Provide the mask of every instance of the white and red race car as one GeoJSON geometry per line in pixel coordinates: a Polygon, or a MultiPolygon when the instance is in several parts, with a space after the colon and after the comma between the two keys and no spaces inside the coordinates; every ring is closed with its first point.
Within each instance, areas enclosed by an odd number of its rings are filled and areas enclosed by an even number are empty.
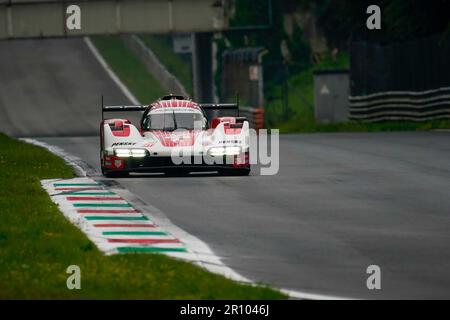
{"type": "Polygon", "coordinates": [[[188,174],[192,172],[207,171],[227,175],[246,175],[250,174],[249,151],[249,123],[243,117],[217,117],[208,122],[205,110],[239,109],[238,104],[199,104],[180,96],[168,95],[147,106],[102,106],[102,119],[100,131],[101,147],[100,157],[102,173],[108,177],[116,177],[127,176],[132,172],[162,172],[168,175],[188,174]],[[116,118],[104,119],[104,112],[123,112],[126,111],[143,111],[139,129],[128,120],[116,118]]]}

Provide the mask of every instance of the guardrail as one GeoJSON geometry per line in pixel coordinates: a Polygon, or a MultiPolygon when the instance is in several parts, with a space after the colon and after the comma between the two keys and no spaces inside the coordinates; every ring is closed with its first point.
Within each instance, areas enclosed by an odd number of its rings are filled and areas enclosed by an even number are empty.
{"type": "Polygon", "coordinates": [[[410,92],[404,91],[376,93],[364,96],[349,96],[349,102],[350,120],[369,121],[398,120],[421,121],[441,119],[450,119],[450,86],[437,89],[419,92],[410,92]]]}

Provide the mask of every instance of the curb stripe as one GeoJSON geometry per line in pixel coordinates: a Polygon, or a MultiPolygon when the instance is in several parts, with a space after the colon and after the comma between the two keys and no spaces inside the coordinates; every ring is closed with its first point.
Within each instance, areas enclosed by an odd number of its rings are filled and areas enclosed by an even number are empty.
{"type": "Polygon", "coordinates": [[[129,210],[123,209],[124,210],[117,209],[119,210],[109,209],[102,210],[92,209],[78,209],[77,212],[81,214],[90,213],[104,213],[111,214],[130,213],[141,213],[141,211],[133,209],[129,210]]]}
{"type": "Polygon", "coordinates": [[[56,191],[79,191],[96,190],[105,190],[100,187],[88,187],[84,188],[68,187],[58,187],[60,188],[55,188],[56,191]]]}
{"type": "Polygon", "coordinates": [[[144,221],[149,220],[148,218],[144,216],[140,217],[132,217],[122,216],[118,217],[110,216],[85,216],[84,218],[88,220],[135,220],[144,221]]]}
{"type": "Polygon", "coordinates": [[[105,253],[121,253],[134,252],[143,254],[147,253],[184,252],[189,255],[188,260],[192,258],[184,242],[162,228],[141,210],[137,209],[124,197],[100,183],[89,178],[76,178],[68,180],[43,180],[49,183],[42,183],[54,202],[61,206],[64,215],[73,222],[105,253]],[[84,223],[78,224],[80,218],[84,218],[84,223]]]}
{"type": "Polygon", "coordinates": [[[117,249],[119,253],[123,253],[142,252],[186,252],[188,251],[184,248],[165,248],[147,247],[119,247],[117,249]]]}
{"type": "Polygon", "coordinates": [[[70,196],[65,198],[69,201],[81,201],[85,200],[102,201],[110,201],[124,200],[123,198],[119,197],[93,197],[75,196],[70,196]]]}
{"type": "Polygon", "coordinates": [[[108,228],[112,227],[112,228],[116,227],[129,228],[152,228],[156,227],[156,225],[151,223],[147,224],[114,224],[110,223],[112,224],[95,224],[92,226],[102,228],[108,228]]]}
{"type": "MultiPolygon", "coordinates": [[[[92,196],[109,195],[115,195],[115,193],[113,192],[87,192],[71,191],[67,191],[69,192],[64,192],[60,195],[69,195],[92,196]]],[[[81,191],[83,191],[82,189],[81,191]]]]}
{"type": "Polygon", "coordinates": [[[53,185],[56,187],[62,187],[79,186],[99,186],[99,184],[97,183],[54,183],[53,185]]]}
{"type": "Polygon", "coordinates": [[[123,204],[105,203],[74,203],[73,206],[76,207],[132,207],[132,205],[128,203],[123,204]]]}
{"type": "Polygon", "coordinates": [[[147,244],[151,244],[170,243],[181,243],[181,241],[177,239],[108,239],[108,242],[111,243],[132,243],[147,244]]]}
{"type": "Polygon", "coordinates": [[[152,232],[144,231],[108,231],[106,232],[102,232],[102,235],[168,235],[168,233],[167,232],[159,231],[152,232]]]}

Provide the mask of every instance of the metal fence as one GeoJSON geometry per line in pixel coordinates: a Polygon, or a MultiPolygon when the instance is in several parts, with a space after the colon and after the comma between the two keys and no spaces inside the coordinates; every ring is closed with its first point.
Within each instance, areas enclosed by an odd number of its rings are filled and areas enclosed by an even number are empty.
{"type": "Polygon", "coordinates": [[[388,46],[380,46],[357,41],[351,45],[351,94],[349,98],[350,116],[353,120],[375,121],[388,120],[402,120],[421,121],[446,118],[450,118],[450,41],[441,36],[435,36],[427,38],[388,46]]]}
{"type": "Polygon", "coordinates": [[[384,120],[400,120],[421,121],[450,118],[450,87],[436,89],[420,92],[386,92],[364,96],[350,97],[350,112],[353,120],[379,121],[384,120]]]}

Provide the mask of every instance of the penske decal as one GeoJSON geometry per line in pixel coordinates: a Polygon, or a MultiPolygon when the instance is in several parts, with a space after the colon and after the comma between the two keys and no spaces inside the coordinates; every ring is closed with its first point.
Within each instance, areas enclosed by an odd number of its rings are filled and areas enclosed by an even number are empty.
{"type": "Polygon", "coordinates": [[[112,144],[113,148],[115,146],[132,146],[137,144],[134,142],[117,142],[112,144]]]}

